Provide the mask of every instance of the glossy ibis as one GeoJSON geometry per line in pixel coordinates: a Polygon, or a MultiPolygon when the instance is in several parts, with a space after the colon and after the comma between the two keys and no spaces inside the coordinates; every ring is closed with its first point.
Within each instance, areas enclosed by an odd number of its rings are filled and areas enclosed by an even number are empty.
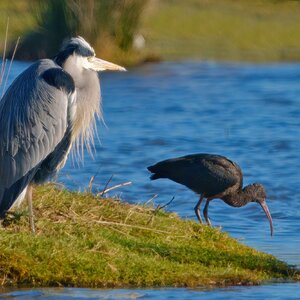
{"type": "Polygon", "coordinates": [[[202,223],[200,212],[200,206],[203,199],[206,198],[206,203],[203,212],[207,224],[211,225],[208,215],[208,210],[209,202],[215,198],[219,198],[229,205],[235,207],[241,207],[250,202],[257,202],[261,206],[269,220],[270,224],[271,236],[273,232],[272,218],[265,200],[266,198],[266,193],[263,185],[256,183],[248,185],[243,188],[243,175],[240,167],[234,162],[223,156],[210,154],[194,154],[162,161],[152,166],[148,167],[148,170],[153,173],[150,178],[154,180],[161,178],[168,178],[187,187],[201,196],[195,207],[195,213],[200,223],[202,223]]]}

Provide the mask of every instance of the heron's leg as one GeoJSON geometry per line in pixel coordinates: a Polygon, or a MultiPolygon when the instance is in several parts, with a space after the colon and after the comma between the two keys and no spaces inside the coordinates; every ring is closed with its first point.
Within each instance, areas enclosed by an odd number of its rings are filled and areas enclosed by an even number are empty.
{"type": "Polygon", "coordinates": [[[208,217],[208,209],[209,203],[211,199],[207,199],[206,202],[203,212],[205,219],[208,225],[211,226],[211,223],[208,217]]]}
{"type": "Polygon", "coordinates": [[[34,218],[32,202],[32,186],[29,184],[26,192],[26,196],[28,204],[29,218],[30,225],[32,233],[35,233],[35,229],[34,218]]]}
{"type": "Polygon", "coordinates": [[[201,194],[199,200],[196,205],[194,209],[195,211],[195,213],[198,219],[200,224],[204,223],[202,221],[202,220],[200,212],[200,207],[201,203],[204,198],[204,196],[205,195],[201,194]]]}

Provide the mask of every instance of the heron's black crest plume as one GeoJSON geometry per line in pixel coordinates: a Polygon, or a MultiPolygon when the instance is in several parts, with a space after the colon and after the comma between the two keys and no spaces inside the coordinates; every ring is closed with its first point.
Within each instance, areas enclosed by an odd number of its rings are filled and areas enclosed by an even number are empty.
{"type": "Polygon", "coordinates": [[[69,56],[74,54],[75,53],[80,56],[87,57],[95,56],[95,52],[94,49],[81,37],[79,36],[77,37],[65,40],[59,52],[55,58],[55,62],[59,65],[62,66],[63,64],[69,56]]]}

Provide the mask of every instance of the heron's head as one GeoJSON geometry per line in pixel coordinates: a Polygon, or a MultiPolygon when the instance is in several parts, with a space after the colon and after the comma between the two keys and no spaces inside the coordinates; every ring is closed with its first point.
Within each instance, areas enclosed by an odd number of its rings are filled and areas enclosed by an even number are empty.
{"type": "Polygon", "coordinates": [[[110,62],[100,59],[95,56],[95,51],[82,37],[78,36],[79,37],[72,38],[64,42],[59,52],[55,58],[56,63],[64,68],[66,65],[70,66],[70,65],[78,70],[85,70],[102,71],[106,70],[119,71],[125,71],[126,69],[120,66],[110,62]]]}
{"type": "Polygon", "coordinates": [[[95,120],[96,116],[102,118],[101,109],[100,85],[97,72],[106,70],[119,71],[125,71],[125,68],[107,61],[96,58],[94,49],[82,37],[78,36],[65,41],[54,60],[57,64],[70,74],[74,81],[76,92],[76,109],[73,118],[72,137],[75,142],[77,153],[83,153],[83,145],[85,144],[90,153],[93,146],[93,137],[96,130],[95,120]]]}
{"type": "Polygon", "coordinates": [[[258,183],[254,183],[245,187],[245,192],[250,196],[252,200],[250,201],[258,203],[261,206],[265,213],[268,219],[270,224],[271,236],[273,235],[273,225],[272,218],[270,212],[266,203],[266,197],[267,197],[265,189],[263,185],[258,183]]]}

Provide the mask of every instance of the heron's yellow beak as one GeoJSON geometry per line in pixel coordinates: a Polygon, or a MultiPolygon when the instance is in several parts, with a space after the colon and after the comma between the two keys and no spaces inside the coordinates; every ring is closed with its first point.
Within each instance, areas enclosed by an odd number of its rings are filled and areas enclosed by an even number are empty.
{"type": "Polygon", "coordinates": [[[88,57],[87,59],[88,65],[87,67],[95,71],[103,71],[107,70],[118,71],[125,71],[127,70],[123,67],[118,65],[101,59],[94,57],[88,57]]]}

